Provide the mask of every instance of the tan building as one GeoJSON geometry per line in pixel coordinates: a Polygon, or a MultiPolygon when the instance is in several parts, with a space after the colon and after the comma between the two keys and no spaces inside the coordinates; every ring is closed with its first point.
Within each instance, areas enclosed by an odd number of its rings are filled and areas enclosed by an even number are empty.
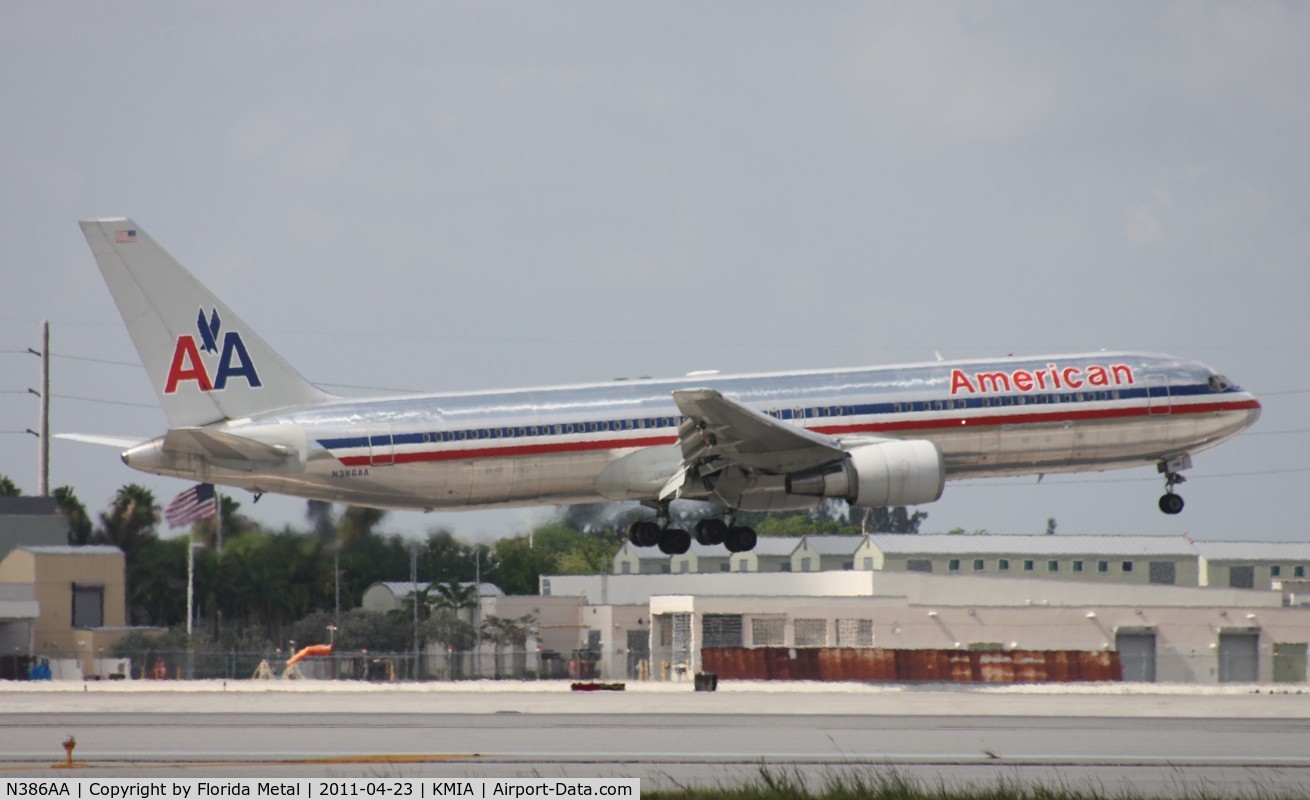
{"type": "Polygon", "coordinates": [[[111,546],[20,546],[0,561],[0,585],[29,586],[39,611],[31,624],[26,651],[27,655],[58,659],[76,659],[86,675],[101,674],[96,660],[106,659],[109,648],[127,633],[125,562],[123,551],[111,546]]]}

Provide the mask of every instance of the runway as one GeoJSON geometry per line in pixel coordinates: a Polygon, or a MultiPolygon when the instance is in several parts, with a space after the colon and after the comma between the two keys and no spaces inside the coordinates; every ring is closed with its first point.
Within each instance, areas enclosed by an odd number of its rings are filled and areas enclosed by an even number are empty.
{"type": "Polygon", "coordinates": [[[640,777],[645,789],[691,784],[728,785],[760,777],[762,769],[793,774],[815,785],[834,777],[872,779],[893,773],[935,785],[989,784],[1002,780],[1082,788],[1180,794],[1202,790],[1310,796],[1310,695],[1003,695],[955,690],[884,693],[828,691],[740,691],[698,695],[688,691],[652,691],[581,696],[552,688],[529,691],[518,687],[506,691],[327,693],[103,692],[0,695],[0,772],[4,776],[133,777],[640,777]],[[69,734],[77,738],[75,771],[52,769],[64,757],[60,744],[69,734]]]}

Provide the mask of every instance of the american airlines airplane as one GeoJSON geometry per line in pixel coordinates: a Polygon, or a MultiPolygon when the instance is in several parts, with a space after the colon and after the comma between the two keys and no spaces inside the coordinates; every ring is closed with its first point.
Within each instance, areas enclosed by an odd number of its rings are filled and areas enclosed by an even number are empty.
{"type": "Polygon", "coordinates": [[[948,480],[1112,469],[1157,464],[1166,486],[1158,507],[1168,515],[1181,512],[1184,500],[1174,491],[1193,454],[1221,443],[1254,424],[1262,409],[1257,399],[1205,365],[1171,356],[1128,352],[1106,352],[749,375],[700,374],[681,378],[483,392],[354,399],[332,396],[306,381],[135,223],[121,217],[80,223],[169,419],[169,432],[146,442],[76,435],[66,437],[124,446],[123,462],[145,472],[314,499],[383,508],[450,510],[502,506],[637,501],[654,510],[654,518],[632,524],[629,540],[673,554],[686,552],[692,539],[738,552],[754,548],[755,531],[733,523],[736,512],[799,509],[836,497],[859,507],[918,505],[939,499],[948,480]],[[669,503],[678,498],[721,504],[726,514],[701,521],[693,533],[669,526],[669,503]]]}

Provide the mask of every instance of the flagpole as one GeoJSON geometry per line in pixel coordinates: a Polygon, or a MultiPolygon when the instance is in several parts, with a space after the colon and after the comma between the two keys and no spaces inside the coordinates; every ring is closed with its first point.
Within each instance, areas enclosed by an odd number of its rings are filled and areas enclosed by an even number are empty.
{"type": "Polygon", "coordinates": [[[216,518],[216,556],[221,559],[223,550],[224,534],[222,512],[221,495],[215,486],[214,498],[216,518]]]}
{"type": "Polygon", "coordinates": [[[193,627],[194,565],[194,549],[193,532],[188,532],[187,537],[187,592],[186,607],[187,619],[186,623],[187,641],[187,678],[192,680],[194,671],[194,651],[192,639],[193,627]]]}

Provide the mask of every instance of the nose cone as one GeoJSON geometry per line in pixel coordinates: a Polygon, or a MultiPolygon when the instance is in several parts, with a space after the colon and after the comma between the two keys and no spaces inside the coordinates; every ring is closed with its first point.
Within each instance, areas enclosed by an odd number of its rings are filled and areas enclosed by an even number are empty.
{"type": "Polygon", "coordinates": [[[164,460],[162,449],[162,439],[156,439],[141,444],[122,452],[120,457],[125,464],[140,471],[155,473],[159,472],[164,460]]]}
{"type": "Polygon", "coordinates": [[[1246,427],[1251,427],[1258,421],[1262,413],[1262,406],[1258,399],[1251,395],[1250,398],[1250,404],[1247,415],[1246,427]]]}

